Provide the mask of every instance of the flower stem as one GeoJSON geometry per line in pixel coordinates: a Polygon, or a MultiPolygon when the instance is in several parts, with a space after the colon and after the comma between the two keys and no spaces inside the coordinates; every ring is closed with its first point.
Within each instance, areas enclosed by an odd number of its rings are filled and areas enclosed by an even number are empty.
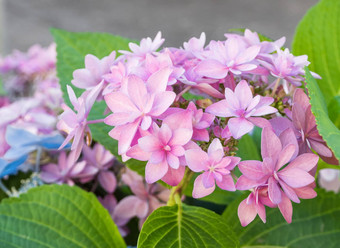
{"type": "Polygon", "coordinates": [[[277,81],[276,79],[274,87],[270,96],[273,97],[274,96],[279,85],[279,83],[281,79],[282,78],[277,78],[277,81]]]}
{"type": "Polygon", "coordinates": [[[176,96],[175,102],[177,102],[183,94],[190,90],[191,88],[191,86],[188,86],[176,96]]]}
{"type": "Polygon", "coordinates": [[[40,146],[37,150],[36,159],[35,168],[35,172],[38,173],[40,165],[40,161],[42,150],[42,149],[40,146]]]}
{"type": "Polygon", "coordinates": [[[187,167],[185,171],[185,172],[184,176],[182,180],[178,185],[173,187],[170,194],[169,199],[167,203],[168,206],[172,206],[176,204],[180,205],[181,201],[181,196],[182,196],[185,189],[190,181],[190,180],[194,173],[187,167]]]}
{"type": "Polygon", "coordinates": [[[96,120],[91,120],[87,121],[87,124],[91,124],[100,123],[104,122],[105,119],[100,119],[96,120]]]}

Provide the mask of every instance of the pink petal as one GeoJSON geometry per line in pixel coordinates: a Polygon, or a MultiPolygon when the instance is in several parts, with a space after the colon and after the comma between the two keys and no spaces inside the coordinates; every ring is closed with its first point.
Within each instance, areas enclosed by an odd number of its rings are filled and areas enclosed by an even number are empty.
{"type": "Polygon", "coordinates": [[[301,108],[302,107],[305,111],[309,105],[310,105],[308,96],[304,93],[303,89],[297,88],[294,93],[293,100],[294,103],[296,103],[300,104],[301,108]]]}
{"type": "Polygon", "coordinates": [[[187,129],[192,130],[192,111],[188,110],[183,110],[185,111],[181,111],[173,113],[167,116],[163,121],[163,123],[167,124],[170,128],[172,130],[183,128],[187,129]]]}
{"type": "Polygon", "coordinates": [[[182,180],[184,176],[185,171],[185,167],[180,165],[178,169],[174,169],[170,167],[169,168],[167,172],[162,178],[161,180],[165,182],[166,183],[171,186],[175,186],[179,184],[182,180]]]}
{"type": "Polygon", "coordinates": [[[202,76],[208,77],[216,79],[221,79],[226,77],[228,73],[228,68],[220,62],[216,60],[210,59],[211,60],[206,60],[201,62],[196,66],[195,71],[198,74],[202,76]]]}
{"type": "Polygon", "coordinates": [[[173,135],[173,132],[172,131],[167,124],[164,123],[160,129],[158,133],[158,136],[160,141],[162,145],[164,145],[168,144],[170,140],[173,135]]]}
{"type": "Polygon", "coordinates": [[[198,129],[194,128],[193,130],[193,134],[192,139],[198,141],[203,141],[208,142],[209,140],[209,134],[208,130],[204,129],[198,129]]]}
{"type": "Polygon", "coordinates": [[[229,129],[235,139],[238,139],[242,137],[243,135],[248,133],[253,129],[254,125],[250,122],[244,118],[231,118],[230,120],[229,118],[228,125],[229,129]]]}
{"type": "Polygon", "coordinates": [[[249,62],[250,62],[255,59],[255,58],[258,54],[260,51],[261,47],[257,45],[253,46],[252,46],[246,49],[239,55],[237,57],[235,60],[236,63],[239,64],[243,64],[249,62]]]}
{"type": "Polygon", "coordinates": [[[210,188],[205,188],[202,181],[202,174],[195,179],[194,186],[192,194],[193,199],[194,198],[201,198],[210,194],[215,190],[215,184],[210,188]]]}
{"type": "Polygon", "coordinates": [[[290,161],[294,154],[295,154],[296,150],[296,149],[295,145],[291,144],[285,146],[281,152],[279,153],[278,158],[276,165],[276,169],[277,171],[283,166],[290,161]]]}
{"type": "Polygon", "coordinates": [[[112,92],[112,93],[105,95],[104,98],[107,105],[110,109],[112,111],[115,113],[116,112],[122,112],[126,113],[127,112],[137,112],[139,111],[136,107],[131,101],[128,96],[120,92],[112,92]]]}
{"type": "Polygon", "coordinates": [[[129,220],[133,217],[137,216],[144,217],[147,213],[146,209],[145,202],[135,196],[128,196],[119,201],[119,202],[114,210],[114,211],[113,215],[118,217],[121,219],[129,220]]]}
{"type": "Polygon", "coordinates": [[[262,170],[262,162],[254,160],[250,160],[246,161],[243,161],[239,163],[238,167],[242,173],[242,174],[250,179],[254,180],[258,180],[265,176],[265,175],[262,170]]]}
{"type": "Polygon", "coordinates": [[[240,108],[242,109],[246,109],[252,100],[253,98],[252,93],[248,84],[245,80],[241,80],[237,85],[235,89],[235,95],[238,99],[240,104],[240,108]]]}
{"type": "Polygon", "coordinates": [[[144,83],[139,77],[133,75],[128,77],[127,86],[129,97],[134,104],[140,109],[142,109],[143,108],[145,103],[147,92],[146,87],[144,83]]]}
{"type": "Polygon", "coordinates": [[[306,186],[311,183],[314,182],[314,177],[312,176],[307,172],[301,169],[297,168],[288,168],[290,169],[285,169],[281,171],[278,172],[278,174],[279,178],[290,186],[294,188],[298,188],[306,186]]]}
{"type": "Polygon", "coordinates": [[[295,146],[295,151],[293,155],[292,156],[291,160],[296,158],[297,154],[298,156],[299,148],[298,143],[294,132],[292,128],[288,128],[282,132],[281,133],[279,136],[279,138],[283,147],[287,146],[287,145],[291,144],[295,146]]]}
{"type": "Polygon", "coordinates": [[[168,169],[168,165],[165,159],[163,161],[157,164],[153,164],[149,162],[147,164],[145,170],[145,176],[146,182],[150,184],[155,182],[161,179],[167,173],[168,169]]]}
{"type": "Polygon", "coordinates": [[[271,176],[268,180],[268,195],[271,201],[275,204],[279,204],[281,202],[282,196],[281,191],[276,180],[272,177],[271,176]]]}
{"type": "Polygon", "coordinates": [[[234,111],[230,109],[229,105],[226,100],[222,100],[220,101],[215,103],[211,105],[206,108],[206,112],[207,112],[216,116],[223,117],[230,117],[235,116],[235,115],[234,111]]]}
{"type": "Polygon", "coordinates": [[[247,204],[247,199],[244,199],[240,204],[238,208],[238,216],[241,224],[244,228],[246,226],[254,220],[257,214],[256,208],[255,208],[254,204],[247,204]]]}
{"type": "Polygon", "coordinates": [[[110,115],[105,118],[105,124],[112,126],[117,126],[126,124],[130,122],[132,122],[136,119],[136,115],[132,115],[131,112],[127,112],[121,113],[123,112],[119,112],[110,115]]]}
{"type": "Polygon", "coordinates": [[[269,120],[272,126],[273,130],[277,136],[278,136],[284,131],[289,128],[294,128],[293,124],[292,123],[288,118],[280,117],[276,117],[269,120]]]}
{"type": "Polygon", "coordinates": [[[170,167],[172,167],[174,169],[178,169],[179,167],[179,161],[178,157],[174,155],[169,152],[167,154],[167,161],[170,167]]]}
{"type": "Polygon", "coordinates": [[[248,178],[247,177],[242,175],[243,176],[240,176],[236,184],[236,189],[241,190],[247,190],[255,187],[261,184],[262,184],[262,182],[254,180],[252,180],[248,178]]]}
{"type": "Polygon", "coordinates": [[[202,174],[202,181],[205,188],[211,188],[214,184],[215,186],[215,180],[212,172],[208,171],[207,171],[203,173],[202,174]]]}
{"type": "Polygon", "coordinates": [[[216,182],[217,185],[222,189],[229,191],[236,191],[235,184],[233,179],[231,175],[226,175],[222,177],[222,181],[221,182],[217,181],[216,182]]]}
{"type": "Polygon", "coordinates": [[[273,160],[276,160],[277,156],[278,156],[282,149],[282,147],[281,143],[279,139],[271,129],[266,127],[267,128],[263,128],[261,138],[261,152],[262,158],[267,158],[265,157],[273,158],[273,160]]]}
{"type": "Polygon", "coordinates": [[[169,77],[172,71],[169,67],[162,69],[152,74],[147,81],[146,86],[147,84],[147,88],[150,93],[157,93],[165,91],[168,83],[169,77]]]}
{"type": "Polygon", "coordinates": [[[306,115],[304,110],[303,109],[298,103],[294,103],[293,107],[292,108],[292,115],[294,126],[297,128],[295,129],[302,130],[300,129],[304,130],[305,128],[305,119],[306,115]]]}
{"type": "Polygon", "coordinates": [[[176,156],[179,157],[184,155],[185,153],[185,148],[184,150],[183,146],[172,146],[171,149],[171,153],[176,156]]]}
{"type": "Polygon", "coordinates": [[[288,170],[294,168],[298,168],[305,171],[309,171],[313,169],[316,166],[319,159],[320,158],[316,155],[311,153],[306,153],[301,155],[300,155],[291,162],[288,166],[284,168],[284,170],[288,170]]]}
{"type": "Polygon", "coordinates": [[[247,120],[254,124],[256,126],[261,127],[259,128],[264,128],[266,127],[272,129],[271,123],[266,119],[265,118],[257,117],[248,117],[247,120]]]}
{"type": "Polygon", "coordinates": [[[218,151],[220,151],[222,154],[223,157],[223,153],[224,154],[222,145],[219,139],[217,138],[215,138],[211,143],[208,148],[208,155],[210,156],[213,152],[218,151]]]}
{"type": "Polygon", "coordinates": [[[160,150],[162,145],[158,139],[154,136],[153,135],[149,135],[138,139],[138,143],[141,149],[147,152],[153,152],[158,151],[160,150]]]}
{"type": "Polygon", "coordinates": [[[300,201],[297,195],[294,190],[282,181],[280,181],[280,184],[284,192],[290,200],[294,201],[292,202],[300,203],[300,201]]]}
{"type": "Polygon", "coordinates": [[[127,124],[123,126],[120,127],[122,127],[121,132],[119,137],[118,148],[118,154],[123,155],[121,154],[125,154],[130,147],[131,145],[131,143],[136,134],[137,130],[141,120],[142,119],[138,118],[132,123],[127,124]]]}
{"type": "Polygon", "coordinates": [[[155,95],[154,102],[153,100],[153,105],[151,110],[148,114],[152,116],[158,116],[162,114],[168,109],[175,99],[176,95],[174,92],[166,91],[165,92],[161,92],[155,95]]]}
{"type": "Polygon", "coordinates": [[[332,157],[332,153],[330,149],[323,143],[316,141],[315,141],[312,139],[308,139],[308,140],[310,144],[312,149],[320,155],[326,157],[332,157]]]}
{"type": "Polygon", "coordinates": [[[75,110],[79,111],[80,107],[78,100],[72,88],[72,86],[71,88],[68,84],[67,86],[67,90],[70,101],[74,107],[75,109],[75,110]]]}
{"type": "Polygon", "coordinates": [[[126,152],[126,154],[127,156],[141,161],[146,161],[150,159],[151,153],[145,151],[140,148],[138,144],[133,146],[126,152]]]}
{"type": "Polygon", "coordinates": [[[166,152],[163,150],[159,150],[152,152],[151,156],[149,160],[150,163],[157,164],[164,160],[166,155],[166,152]]]}
{"type": "Polygon", "coordinates": [[[173,146],[176,145],[182,145],[182,146],[189,142],[192,136],[193,131],[191,130],[193,129],[180,128],[178,129],[176,129],[173,133],[171,140],[169,141],[169,145],[173,146]]]}
{"type": "Polygon", "coordinates": [[[113,193],[116,187],[117,183],[115,175],[110,171],[101,171],[98,176],[98,179],[101,186],[109,193],[113,193]]]}
{"type": "Polygon", "coordinates": [[[291,202],[288,197],[284,194],[282,195],[282,199],[278,206],[280,210],[280,211],[285,219],[288,223],[291,223],[292,219],[292,216],[293,210],[291,202]]]}
{"type": "Polygon", "coordinates": [[[152,123],[152,118],[149,116],[144,116],[142,119],[141,126],[142,130],[148,130],[150,127],[152,123]]]}
{"type": "Polygon", "coordinates": [[[279,111],[275,108],[271,106],[262,106],[264,107],[257,108],[255,112],[252,113],[252,116],[261,116],[270,114],[278,112],[279,111]]]}
{"type": "Polygon", "coordinates": [[[49,164],[45,166],[44,166],[40,174],[41,179],[45,182],[50,183],[56,182],[58,181],[60,177],[60,173],[59,168],[56,164],[49,164]]]}
{"type": "Polygon", "coordinates": [[[259,202],[255,205],[256,209],[256,210],[259,216],[263,222],[264,223],[266,223],[266,214],[264,205],[259,202]]]}
{"type": "Polygon", "coordinates": [[[240,102],[236,95],[231,89],[227,88],[225,88],[225,97],[230,109],[237,111],[235,110],[239,110],[242,109],[240,105],[240,102]]]}
{"type": "Polygon", "coordinates": [[[185,152],[185,158],[189,168],[193,171],[196,172],[200,172],[207,169],[208,156],[207,153],[206,153],[200,149],[190,149],[185,152]]]}
{"type": "Polygon", "coordinates": [[[317,195],[317,194],[314,190],[314,189],[308,186],[306,187],[305,187],[294,189],[298,197],[304,199],[311,199],[316,197],[317,195]]]}

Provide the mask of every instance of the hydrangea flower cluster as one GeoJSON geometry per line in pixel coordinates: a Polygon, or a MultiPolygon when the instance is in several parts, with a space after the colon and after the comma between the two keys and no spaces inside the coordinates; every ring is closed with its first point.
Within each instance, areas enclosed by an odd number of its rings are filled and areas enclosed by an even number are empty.
{"type": "MultiPolygon", "coordinates": [[[[161,48],[164,41],[159,32],[153,40],[149,38],[142,39],[140,44],[129,43],[130,51],[121,51],[119,56],[114,52],[101,59],[88,54],[85,58],[85,68],[74,71],[72,84],[76,87],[85,89],[83,95],[76,99],[69,85],[69,96],[77,114],[68,108],[60,117],[58,127],[67,126],[68,138],[75,137],[71,150],[75,151],[76,157],[83,145],[88,128],[87,114],[95,101],[104,99],[110,113],[103,122],[114,128],[108,134],[118,142],[118,153],[124,161],[131,159],[146,161],[145,178],[147,183],[154,183],[160,180],[172,186],[178,185],[186,173],[196,173],[193,192],[193,198],[200,198],[213,193],[216,187],[229,191],[242,190],[251,190],[250,194],[239,206],[238,213],[242,226],[248,225],[258,214],[262,220],[266,221],[265,206],[272,208],[278,207],[287,222],[292,222],[292,202],[299,203],[301,199],[308,199],[316,197],[314,176],[319,156],[332,161],[333,154],[319,135],[306,93],[300,87],[304,81],[304,67],[308,65],[307,56],[294,56],[287,48],[283,48],[285,37],[273,42],[261,41],[256,32],[245,30],[243,35],[225,33],[226,41],[211,41],[206,45],[206,38],[203,32],[199,38],[193,37],[179,48],[167,47],[161,48]],[[244,135],[251,135],[255,126],[262,129],[261,149],[262,161],[243,161],[237,155],[237,144],[244,135]]],[[[141,217],[150,209],[143,203],[139,203],[144,206],[127,215],[129,219],[133,215],[141,217]]],[[[115,208],[115,212],[125,211],[111,202],[111,209],[115,208]]]]}
{"type": "Polygon", "coordinates": [[[38,45],[31,47],[27,53],[16,51],[6,57],[0,59],[0,71],[6,96],[0,96],[0,188],[8,195],[12,197],[25,192],[31,188],[44,184],[54,183],[59,184],[77,185],[86,190],[94,192],[104,207],[108,209],[123,236],[130,232],[126,225],[132,218],[136,217],[140,219],[140,227],[150,213],[157,208],[164,205],[169,197],[170,190],[158,184],[146,184],[142,177],[122,166],[111,153],[98,143],[91,144],[91,135],[88,124],[104,121],[102,120],[87,120],[90,111],[96,100],[101,97],[104,83],[98,85],[96,80],[104,74],[109,72],[112,66],[109,62],[115,59],[115,53],[106,59],[100,60],[93,56],[87,56],[85,64],[95,70],[99,65],[103,70],[86,76],[80,69],[79,75],[85,77],[80,80],[78,85],[76,80],[71,82],[80,87],[83,83],[92,89],[87,91],[77,98],[71,86],[67,88],[73,109],[69,107],[63,102],[62,94],[56,73],[56,56],[55,43],[46,48],[42,48],[38,45]],[[8,189],[5,184],[10,175],[16,175],[19,171],[28,176],[19,189],[8,189]],[[132,192],[118,201],[113,193],[129,186],[132,192]],[[86,143],[83,136],[87,137],[86,143]],[[66,137],[62,136],[66,133],[66,137]]]}

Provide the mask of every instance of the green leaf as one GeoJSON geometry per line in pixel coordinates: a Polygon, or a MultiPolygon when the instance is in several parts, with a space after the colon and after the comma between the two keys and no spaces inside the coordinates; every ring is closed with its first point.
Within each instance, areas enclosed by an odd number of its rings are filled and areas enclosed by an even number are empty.
{"type": "Polygon", "coordinates": [[[258,148],[255,143],[253,139],[250,135],[246,134],[239,140],[238,146],[238,150],[236,156],[240,157],[243,160],[261,160],[261,156],[260,156],[258,148]]]}
{"type": "Polygon", "coordinates": [[[195,95],[190,93],[191,92],[187,92],[183,94],[182,97],[186,100],[188,101],[193,100],[198,100],[203,99],[205,98],[199,95],[195,95]]]}
{"type": "MultiPolygon", "coordinates": [[[[91,54],[101,58],[108,55],[113,51],[124,50],[128,50],[128,43],[132,41],[128,39],[106,33],[77,33],[56,29],[51,30],[57,45],[57,72],[63,93],[64,101],[71,107],[67,92],[66,85],[71,85],[71,81],[73,78],[73,71],[80,68],[84,68],[84,59],[87,54],[91,54]]],[[[107,133],[114,128],[103,123],[98,123],[89,125],[94,140],[102,144],[108,150],[121,160],[117,150],[117,141],[111,138],[107,133]]],[[[106,108],[105,101],[95,103],[89,115],[89,120],[95,120],[104,118],[104,112],[106,108]]],[[[136,160],[129,160],[126,164],[129,168],[138,172],[139,174],[144,175],[145,162],[141,162],[136,160]]],[[[73,86],[73,88],[78,97],[84,91],[73,86]]]]}
{"type": "Polygon", "coordinates": [[[328,117],[327,108],[325,104],[324,98],[316,81],[310,73],[308,69],[309,68],[305,68],[306,74],[306,87],[308,91],[310,99],[312,113],[314,114],[316,120],[317,128],[320,134],[327,144],[330,149],[334,152],[335,156],[339,161],[340,157],[340,132],[339,130],[328,117]]]}
{"type": "Polygon", "coordinates": [[[288,248],[296,248],[307,247],[320,248],[337,247],[340,242],[340,196],[333,193],[326,193],[320,190],[316,199],[304,200],[299,204],[293,204],[293,219],[291,224],[286,223],[278,209],[274,209],[266,208],[267,216],[267,223],[263,224],[259,217],[258,217],[246,227],[241,226],[237,216],[237,209],[239,202],[243,199],[240,199],[228,207],[223,216],[228,224],[236,233],[242,247],[256,247],[279,248],[283,247],[288,248]]]}
{"type": "Polygon", "coordinates": [[[233,232],[221,217],[213,212],[206,209],[192,206],[183,205],[181,206],[176,205],[170,207],[168,206],[162,207],[153,212],[148,218],[144,224],[141,231],[138,242],[138,248],[146,248],[150,247],[157,248],[169,247],[174,248],[178,247],[185,248],[208,247],[215,248],[222,247],[227,248],[239,247],[238,241],[233,232]]]}
{"type": "Polygon", "coordinates": [[[330,118],[335,125],[336,126],[339,128],[340,128],[340,94],[339,96],[335,96],[330,102],[328,105],[328,113],[330,118]]]}
{"type": "Polygon", "coordinates": [[[322,80],[318,80],[319,86],[326,99],[327,104],[335,95],[340,95],[340,85],[339,81],[340,77],[340,27],[339,23],[340,9],[340,0],[322,0],[308,11],[297,27],[293,43],[293,51],[295,55],[308,54],[308,59],[311,63],[309,69],[319,74],[322,78],[322,80]]]}
{"type": "Polygon", "coordinates": [[[45,185],[40,187],[29,190],[27,194],[23,194],[18,198],[10,198],[3,200],[0,206],[0,247],[30,247],[34,248],[43,247],[96,247],[100,248],[109,247],[126,247],[124,241],[120,235],[107,210],[104,209],[94,195],[86,192],[77,187],[72,187],[65,185],[45,185]]]}

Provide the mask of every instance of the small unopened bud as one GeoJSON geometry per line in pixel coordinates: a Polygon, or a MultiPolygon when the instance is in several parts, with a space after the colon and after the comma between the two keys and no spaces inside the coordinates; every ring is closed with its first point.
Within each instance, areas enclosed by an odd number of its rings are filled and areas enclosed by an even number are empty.
{"type": "Polygon", "coordinates": [[[200,99],[196,101],[196,103],[200,108],[204,108],[204,109],[211,105],[212,103],[213,102],[209,99],[200,99]]]}

